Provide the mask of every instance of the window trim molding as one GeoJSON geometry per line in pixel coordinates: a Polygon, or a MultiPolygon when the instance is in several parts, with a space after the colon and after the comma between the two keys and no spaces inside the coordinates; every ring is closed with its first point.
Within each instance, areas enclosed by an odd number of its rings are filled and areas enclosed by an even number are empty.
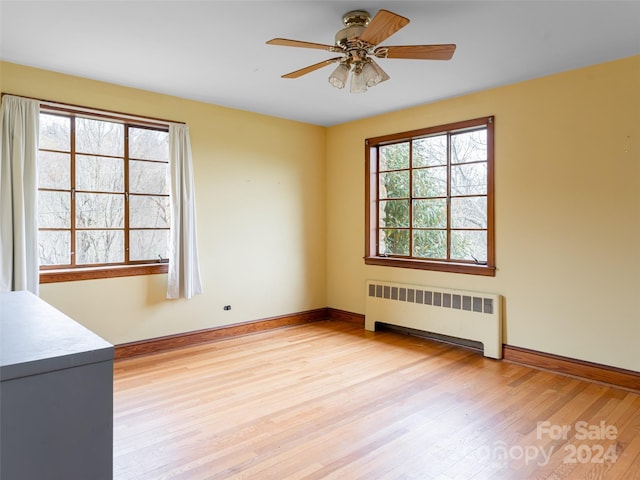
{"type": "Polygon", "coordinates": [[[1,92],[1,96],[7,95],[39,101],[42,108],[43,107],[54,110],[59,110],[65,112],[72,112],[98,118],[112,118],[118,120],[126,119],[126,120],[143,125],[154,127],[162,127],[169,128],[170,124],[186,124],[182,121],[171,120],[155,117],[142,115],[138,115],[97,107],[89,107],[82,105],[60,102],[41,98],[15,94],[8,92],[1,92]]]}
{"type": "Polygon", "coordinates": [[[364,261],[366,265],[406,268],[487,276],[495,276],[496,269],[495,254],[495,221],[494,202],[495,198],[494,171],[495,167],[494,126],[494,116],[488,116],[457,122],[365,139],[365,232],[364,261]],[[377,233],[378,229],[377,220],[378,209],[377,174],[377,146],[389,144],[446,131],[461,130],[485,125],[487,129],[487,258],[487,264],[479,264],[441,260],[381,256],[377,254],[377,233]]]}
{"type": "Polygon", "coordinates": [[[168,262],[153,264],[125,265],[111,266],[66,268],[51,270],[40,270],[39,279],[40,284],[54,283],[109,278],[158,274],[164,274],[168,273],[168,262]]]}

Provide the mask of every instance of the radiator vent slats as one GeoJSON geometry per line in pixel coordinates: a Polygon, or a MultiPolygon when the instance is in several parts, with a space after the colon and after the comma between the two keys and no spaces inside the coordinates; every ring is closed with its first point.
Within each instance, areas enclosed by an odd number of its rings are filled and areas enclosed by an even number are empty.
{"type": "Polygon", "coordinates": [[[383,298],[398,301],[455,309],[479,313],[490,314],[494,314],[494,299],[467,295],[462,295],[436,291],[411,288],[395,287],[370,283],[368,286],[368,293],[370,297],[383,298]]]}
{"type": "Polygon", "coordinates": [[[414,330],[431,337],[439,335],[455,339],[457,343],[474,342],[482,345],[484,355],[493,358],[502,358],[502,298],[499,294],[464,290],[435,286],[387,282],[380,280],[368,280],[365,292],[365,329],[375,332],[376,324],[414,330]]]}

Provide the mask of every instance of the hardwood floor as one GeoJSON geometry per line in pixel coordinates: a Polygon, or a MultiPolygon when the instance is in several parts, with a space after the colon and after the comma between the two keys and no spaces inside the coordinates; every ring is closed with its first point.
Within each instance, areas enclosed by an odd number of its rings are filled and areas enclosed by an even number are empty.
{"type": "Polygon", "coordinates": [[[367,332],[357,325],[335,320],[269,331],[120,361],[115,363],[114,404],[114,476],[115,480],[208,479],[436,479],[440,480],[523,479],[640,479],[640,394],[489,359],[464,349],[391,332],[367,332]]]}

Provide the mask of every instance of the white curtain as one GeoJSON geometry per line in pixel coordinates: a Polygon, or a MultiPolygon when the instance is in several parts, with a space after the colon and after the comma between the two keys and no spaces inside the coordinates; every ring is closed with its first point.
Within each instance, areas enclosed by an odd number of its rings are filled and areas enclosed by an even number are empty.
{"type": "Polygon", "coordinates": [[[170,124],[169,131],[171,182],[171,224],[167,297],[171,299],[183,297],[188,299],[202,292],[198,260],[196,222],[195,193],[193,178],[192,158],[188,126],[183,124],[170,124]]]}
{"type": "Polygon", "coordinates": [[[0,291],[29,290],[37,295],[39,291],[38,233],[37,220],[37,165],[39,126],[39,101],[9,95],[5,95],[2,99],[0,118],[0,255],[0,291]]]}

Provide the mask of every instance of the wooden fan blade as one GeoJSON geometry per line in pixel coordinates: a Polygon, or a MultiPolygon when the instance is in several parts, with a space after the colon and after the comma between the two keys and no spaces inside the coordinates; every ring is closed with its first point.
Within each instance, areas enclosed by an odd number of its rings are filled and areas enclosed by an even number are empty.
{"type": "Polygon", "coordinates": [[[409,19],[386,10],[382,9],[373,18],[360,36],[359,39],[372,45],[377,45],[405,26],[409,23],[409,19]]]}
{"type": "Polygon", "coordinates": [[[272,45],[284,46],[306,48],[318,49],[323,50],[332,51],[336,48],[331,45],[321,44],[281,38],[275,38],[266,42],[267,44],[272,45]]]}
{"type": "Polygon", "coordinates": [[[448,60],[452,58],[456,48],[456,44],[443,44],[441,45],[422,45],[400,46],[379,47],[374,52],[374,56],[381,58],[419,59],[426,60],[448,60]]]}
{"type": "Polygon", "coordinates": [[[344,57],[334,57],[336,58],[329,59],[306,67],[289,73],[281,76],[284,78],[297,78],[301,76],[309,73],[319,69],[336,62],[340,61],[344,57]]]}

